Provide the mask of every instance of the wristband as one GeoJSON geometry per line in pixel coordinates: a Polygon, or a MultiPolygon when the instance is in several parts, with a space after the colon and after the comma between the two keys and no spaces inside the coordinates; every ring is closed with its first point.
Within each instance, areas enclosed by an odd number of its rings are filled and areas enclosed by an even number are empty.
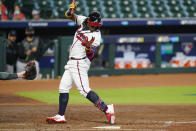
{"type": "Polygon", "coordinates": [[[65,12],[65,16],[68,18],[71,18],[72,16],[71,12],[69,11],[71,10],[69,10],[65,12]]]}
{"type": "Polygon", "coordinates": [[[87,47],[85,47],[85,50],[88,51],[90,50],[90,46],[89,48],[87,47]]]}

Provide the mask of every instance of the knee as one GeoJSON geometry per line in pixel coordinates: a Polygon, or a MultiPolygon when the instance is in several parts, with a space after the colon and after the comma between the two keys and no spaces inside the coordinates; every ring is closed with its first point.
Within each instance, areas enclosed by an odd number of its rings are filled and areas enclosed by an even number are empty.
{"type": "Polygon", "coordinates": [[[59,93],[69,93],[69,89],[71,88],[64,88],[67,86],[64,85],[60,85],[59,88],[59,93]]]}
{"type": "Polygon", "coordinates": [[[69,90],[59,88],[59,93],[69,93],[69,90]]]}
{"type": "Polygon", "coordinates": [[[88,93],[90,92],[90,90],[86,91],[84,90],[80,90],[80,94],[86,98],[88,93]]]}

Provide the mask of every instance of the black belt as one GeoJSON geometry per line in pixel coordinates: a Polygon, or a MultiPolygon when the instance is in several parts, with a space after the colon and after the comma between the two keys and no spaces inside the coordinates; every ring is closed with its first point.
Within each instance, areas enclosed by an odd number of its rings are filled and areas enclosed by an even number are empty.
{"type": "Polygon", "coordinates": [[[71,60],[81,60],[86,58],[86,56],[82,58],[80,58],[70,57],[71,60]]]}

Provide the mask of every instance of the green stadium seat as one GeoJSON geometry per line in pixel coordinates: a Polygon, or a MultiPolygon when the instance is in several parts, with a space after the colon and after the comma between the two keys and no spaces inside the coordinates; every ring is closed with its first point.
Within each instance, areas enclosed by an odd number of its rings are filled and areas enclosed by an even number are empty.
{"type": "Polygon", "coordinates": [[[152,17],[152,15],[150,11],[150,7],[149,9],[148,4],[146,0],[142,0],[140,1],[136,1],[138,16],[141,18],[147,18],[152,17]]]}
{"type": "Polygon", "coordinates": [[[19,4],[20,7],[22,12],[24,13],[26,19],[31,19],[32,17],[32,11],[34,7],[34,2],[35,1],[31,0],[26,1],[28,0],[22,0],[22,3],[19,4]]]}
{"type": "Polygon", "coordinates": [[[193,13],[189,13],[189,17],[196,17],[196,12],[191,12],[193,13]]]}
{"type": "Polygon", "coordinates": [[[41,18],[48,19],[50,19],[52,16],[52,8],[49,1],[47,0],[37,0],[38,3],[40,7],[40,14],[41,18]]]}
{"type": "Polygon", "coordinates": [[[148,6],[147,5],[147,1],[145,0],[137,0],[136,3],[138,7],[148,6]]]}
{"type": "Polygon", "coordinates": [[[98,11],[102,10],[98,7],[92,7],[88,8],[89,13],[90,12],[94,11],[98,11]]]}
{"type": "Polygon", "coordinates": [[[88,6],[88,8],[87,6],[88,12],[96,11],[100,11],[101,9],[100,8],[99,1],[97,0],[93,0],[89,1],[87,0],[86,2],[88,6]]]}
{"type": "MultiPolygon", "coordinates": [[[[196,0],[77,0],[78,5],[76,9],[76,13],[82,15],[86,15],[90,12],[96,10],[100,11],[104,17],[105,18],[152,18],[150,17],[155,18],[179,17],[177,18],[186,17],[196,17],[196,0]]],[[[21,2],[20,3],[21,10],[25,15],[26,19],[31,19],[32,17],[32,9],[37,8],[37,2],[39,8],[41,17],[45,19],[56,18],[64,18],[64,14],[67,9],[69,4],[70,4],[70,1],[62,0],[17,0],[21,2]]],[[[14,4],[13,0],[3,0],[6,4],[8,8],[8,14],[12,14],[13,10],[11,10],[11,8],[14,4]],[[10,4],[12,3],[13,5],[10,4]]]]}
{"type": "Polygon", "coordinates": [[[99,2],[97,0],[93,0],[89,1],[87,0],[86,2],[88,6],[88,7],[95,6],[99,6],[99,2]]]}
{"type": "Polygon", "coordinates": [[[185,7],[186,6],[190,6],[195,4],[193,0],[182,0],[182,1],[185,7]]]}
{"type": "Polygon", "coordinates": [[[126,18],[135,18],[136,17],[134,13],[132,12],[128,12],[130,13],[123,13],[123,17],[126,18]]]}
{"type": "Polygon", "coordinates": [[[54,0],[54,9],[55,7],[58,13],[58,18],[65,18],[65,14],[64,16],[66,9],[67,11],[66,6],[65,0],[54,0]]]}
{"type": "Polygon", "coordinates": [[[158,12],[160,13],[155,13],[155,17],[158,18],[168,18],[169,16],[167,12],[158,12]]]}
{"type": "Polygon", "coordinates": [[[182,0],[182,2],[187,12],[189,17],[195,17],[195,15],[194,15],[196,11],[196,6],[194,0],[182,0]]]}
{"type": "Polygon", "coordinates": [[[114,0],[105,0],[103,1],[105,6],[108,7],[115,6],[115,4],[114,0]]]}
{"type": "Polygon", "coordinates": [[[160,18],[164,18],[169,17],[168,12],[164,3],[162,0],[152,0],[150,1],[152,10],[155,16],[153,17],[160,18]]]}
{"type": "Polygon", "coordinates": [[[75,11],[77,13],[75,14],[81,15],[85,15],[85,9],[83,5],[83,1],[81,0],[77,0],[76,3],[77,3],[77,7],[75,11]]]}
{"type": "Polygon", "coordinates": [[[123,13],[123,18],[132,18],[137,16],[134,14],[134,7],[132,3],[128,0],[125,0],[121,1],[123,0],[118,0],[118,2],[120,3],[121,11],[122,15],[123,13]]]}
{"type": "Polygon", "coordinates": [[[166,0],[167,3],[172,16],[172,17],[176,18],[175,17],[179,18],[184,17],[186,17],[185,12],[183,10],[182,6],[180,6],[180,1],[178,0],[166,0]]]}
{"type": "Polygon", "coordinates": [[[108,13],[107,16],[107,18],[119,18],[119,15],[116,13],[108,13]]]}
{"type": "Polygon", "coordinates": [[[151,5],[154,6],[162,6],[163,4],[164,3],[160,0],[151,0],[151,5]]]}
{"type": "Polygon", "coordinates": [[[62,7],[62,6],[66,7],[66,4],[64,0],[57,0],[59,1],[54,0],[54,5],[57,7],[62,7]]]}

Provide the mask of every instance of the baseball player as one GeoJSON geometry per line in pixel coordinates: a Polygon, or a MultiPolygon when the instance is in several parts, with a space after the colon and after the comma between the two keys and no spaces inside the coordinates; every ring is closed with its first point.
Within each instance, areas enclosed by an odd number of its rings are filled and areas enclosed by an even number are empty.
{"type": "Polygon", "coordinates": [[[72,88],[73,82],[76,84],[77,88],[83,96],[92,102],[99,109],[103,112],[105,113],[107,119],[110,124],[115,124],[114,105],[112,104],[108,105],[104,103],[104,101],[100,99],[100,98],[94,91],[93,92],[89,86],[88,73],[88,69],[89,71],[91,61],[93,60],[96,49],[100,44],[101,38],[100,28],[101,24],[101,17],[99,12],[94,11],[89,14],[88,17],[78,15],[74,14],[74,11],[77,5],[73,2],[69,5],[69,9],[65,12],[66,19],[67,18],[73,21],[77,24],[79,25],[79,27],[75,33],[73,42],[70,48],[69,56],[69,60],[68,61],[66,66],[65,64],[65,70],[60,83],[59,88],[59,109],[58,114],[52,117],[47,117],[46,120],[49,123],[65,123],[66,121],[64,114],[65,114],[66,109],[69,97],[69,90],[72,88]]]}

